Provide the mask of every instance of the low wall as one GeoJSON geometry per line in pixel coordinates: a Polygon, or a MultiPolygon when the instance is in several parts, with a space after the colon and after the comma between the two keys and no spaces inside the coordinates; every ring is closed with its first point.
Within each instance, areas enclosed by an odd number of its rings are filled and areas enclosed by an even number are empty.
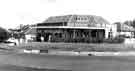
{"type": "Polygon", "coordinates": [[[121,52],[93,52],[95,51],[91,52],[84,51],[80,52],[68,51],[52,50],[45,50],[43,53],[43,50],[28,50],[24,49],[19,51],[22,53],[26,53],[37,54],[44,54],[57,55],[62,55],[75,56],[91,56],[89,55],[98,56],[135,56],[135,51],[121,52]]]}
{"type": "Polygon", "coordinates": [[[59,55],[79,55],[79,53],[78,52],[70,51],[60,51],[54,50],[50,50],[49,49],[48,54],[59,55]]]}

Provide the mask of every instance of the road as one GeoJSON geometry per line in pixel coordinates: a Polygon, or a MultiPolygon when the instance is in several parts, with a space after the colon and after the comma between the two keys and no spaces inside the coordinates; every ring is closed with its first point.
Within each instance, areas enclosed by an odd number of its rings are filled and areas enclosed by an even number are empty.
{"type": "Polygon", "coordinates": [[[29,54],[21,54],[10,52],[1,52],[0,50],[0,71],[134,71],[135,69],[135,57],[131,56],[121,56],[117,57],[113,56],[88,56],[63,56],[49,55],[45,55],[29,54]],[[46,70],[49,69],[51,70],[46,70]]]}

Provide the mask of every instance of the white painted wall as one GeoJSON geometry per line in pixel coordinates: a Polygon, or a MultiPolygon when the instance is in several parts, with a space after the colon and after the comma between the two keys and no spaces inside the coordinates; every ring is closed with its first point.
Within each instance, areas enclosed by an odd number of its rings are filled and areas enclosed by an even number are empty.
{"type": "Polygon", "coordinates": [[[122,35],[131,36],[131,37],[135,34],[132,32],[118,32],[118,35],[122,35]]]}
{"type": "Polygon", "coordinates": [[[123,43],[128,44],[134,44],[135,42],[135,38],[125,38],[125,42],[123,43]]]}
{"type": "Polygon", "coordinates": [[[26,41],[24,42],[28,43],[28,40],[32,40],[33,37],[36,37],[36,35],[32,34],[27,34],[25,35],[26,41]]]}
{"type": "Polygon", "coordinates": [[[112,37],[114,38],[117,34],[117,25],[115,24],[106,24],[105,27],[105,37],[108,38],[109,34],[109,32],[112,32],[112,37]]]}

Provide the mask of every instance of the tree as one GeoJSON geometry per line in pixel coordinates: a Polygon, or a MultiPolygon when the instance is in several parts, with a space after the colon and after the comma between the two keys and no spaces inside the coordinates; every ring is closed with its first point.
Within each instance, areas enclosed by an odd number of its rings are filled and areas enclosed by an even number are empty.
{"type": "Polygon", "coordinates": [[[8,31],[0,27],[0,42],[2,42],[8,39],[10,36],[8,31]]]}
{"type": "Polygon", "coordinates": [[[135,20],[134,18],[132,26],[135,28],[135,20]]]}
{"type": "Polygon", "coordinates": [[[130,26],[134,25],[133,24],[133,22],[131,21],[125,21],[124,24],[130,26]]]}

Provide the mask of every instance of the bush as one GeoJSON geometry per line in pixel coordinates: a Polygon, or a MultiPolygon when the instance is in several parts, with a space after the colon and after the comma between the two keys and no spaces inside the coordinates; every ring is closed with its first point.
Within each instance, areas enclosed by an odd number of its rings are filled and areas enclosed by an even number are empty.
{"type": "Polygon", "coordinates": [[[64,42],[64,39],[62,38],[52,37],[51,40],[51,42],[64,42]]]}
{"type": "Polygon", "coordinates": [[[6,40],[10,37],[10,35],[5,29],[1,28],[0,29],[0,42],[2,42],[6,40]]]}
{"type": "Polygon", "coordinates": [[[65,42],[70,42],[77,43],[81,42],[82,43],[98,43],[103,42],[103,38],[101,41],[101,39],[93,38],[86,37],[84,38],[66,38],[62,40],[65,42]]]}
{"type": "Polygon", "coordinates": [[[91,43],[92,42],[92,38],[84,38],[84,42],[87,43],[91,43]]]}
{"type": "Polygon", "coordinates": [[[93,38],[86,37],[82,37],[70,38],[60,38],[52,37],[51,42],[63,42],[76,43],[99,43],[103,42],[103,39],[93,38]]]}
{"type": "Polygon", "coordinates": [[[107,43],[123,43],[125,39],[122,37],[116,37],[114,38],[110,39],[112,38],[106,39],[104,39],[104,42],[107,43]]]}

